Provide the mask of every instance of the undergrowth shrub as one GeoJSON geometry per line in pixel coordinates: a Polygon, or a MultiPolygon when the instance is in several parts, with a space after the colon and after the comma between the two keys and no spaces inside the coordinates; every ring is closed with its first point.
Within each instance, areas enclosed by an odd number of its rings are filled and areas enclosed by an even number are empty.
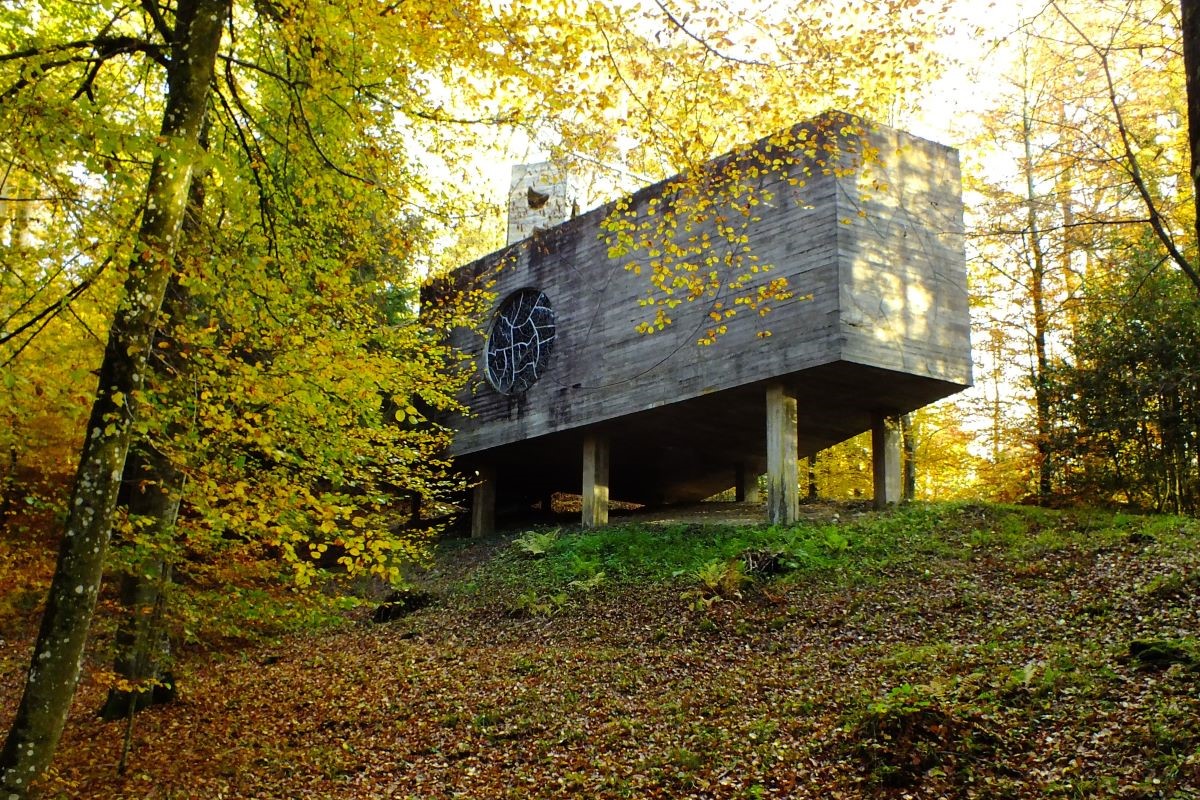
{"type": "Polygon", "coordinates": [[[954,693],[937,684],[900,684],[872,700],[852,716],[845,730],[847,737],[846,746],[858,760],[868,781],[876,785],[901,788],[917,786],[926,773],[944,774],[957,768],[963,760],[980,754],[989,737],[979,726],[975,714],[967,707],[955,702],[954,693]]]}
{"type": "Polygon", "coordinates": [[[514,547],[524,554],[534,558],[544,556],[551,552],[561,533],[561,529],[556,528],[548,531],[526,531],[514,541],[514,547]]]}
{"type": "Polygon", "coordinates": [[[691,589],[684,591],[681,595],[682,599],[691,601],[698,610],[702,610],[721,600],[741,599],[743,589],[751,583],[752,579],[746,574],[743,562],[739,559],[714,559],[695,570],[690,576],[699,584],[691,589]]]}
{"type": "Polygon", "coordinates": [[[541,594],[533,590],[529,590],[518,595],[509,607],[509,612],[512,616],[545,617],[554,617],[570,606],[570,598],[567,592],[558,592],[550,594],[541,594]]]}

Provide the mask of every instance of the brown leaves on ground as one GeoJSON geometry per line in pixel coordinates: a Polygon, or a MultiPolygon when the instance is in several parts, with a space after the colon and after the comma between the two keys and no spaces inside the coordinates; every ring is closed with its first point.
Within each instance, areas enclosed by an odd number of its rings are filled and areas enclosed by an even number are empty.
{"type": "MultiPolygon", "coordinates": [[[[95,681],[84,685],[43,797],[473,798],[1046,797],[1194,798],[1200,796],[1200,674],[1183,663],[1148,670],[1128,653],[1129,641],[1160,637],[1194,646],[1200,601],[1190,582],[1161,576],[1196,574],[1200,545],[1193,537],[1163,542],[1081,535],[1021,558],[979,535],[992,513],[964,511],[959,538],[926,565],[862,574],[826,574],[772,582],[702,611],[680,598],[680,585],[609,585],[547,619],[516,618],[482,602],[422,609],[388,625],[357,624],[341,632],[306,636],[236,653],[213,654],[186,664],[179,703],[137,716],[129,775],[115,776],[124,723],[101,723],[94,715],[102,694],[95,681]]],[[[15,706],[19,676],[5,675],[0,686],[4,709],[15,706]]]]}

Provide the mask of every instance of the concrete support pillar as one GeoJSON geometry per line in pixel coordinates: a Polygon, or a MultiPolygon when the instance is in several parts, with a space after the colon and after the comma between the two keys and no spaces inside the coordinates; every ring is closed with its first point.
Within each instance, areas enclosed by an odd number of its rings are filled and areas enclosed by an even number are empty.
{"type": "Polygon", "coordinates": [[[590,432],[585,435],[583,451],[582,525],[586,528],[599,527],[608,524],[609,506],[609,441],[607,435],[590,432]]]}
{"type": "Polygon", "coordinates": [[[471,537],[479,537],[492,535],[495,531],[495,509],[496,501],[495,470],[490,466],[483,466],[477,472],[477,482],[472,491],[471,518],[471,537]]]}
{"type": "Polygon", "coordinates": [[[756,504],[761,502],[761,494],[759,488],[759,474],[743,463],[737,465],[735,479],[735,500],[740,503],[751,503],[756,504]]]}
{"type": "Polygon", "coordinates": [[[798,437],[797,400],[794,392],[779,383],[768,386],[766,393],[768,484],[768,519],[771,524],[790,524],[796,522],[799,516],[798,497],[798,437]]]}
{"type": "Polygon", "coordinates": [[[872,436],[874,504],[876,508],[882,509],[901,502],[901,432],[898,417],[878,413],[873,416],[872,436]]]}

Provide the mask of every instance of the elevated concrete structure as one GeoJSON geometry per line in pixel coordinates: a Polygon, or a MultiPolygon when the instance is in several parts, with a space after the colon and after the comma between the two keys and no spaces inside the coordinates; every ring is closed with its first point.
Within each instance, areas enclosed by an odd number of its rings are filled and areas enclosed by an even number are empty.
{"type": "MultiPolygon", "coordinates": [[[[607,490],[613,499],[654,504],[696,500],[749,480],[773,466],[768,503],[779,521],[793,520],[799,459],[963,388],[972,381],[959,166],[955,150],[833,112],[711,163],[689,180],[714,186],[713,207],[677,227],[672,243],[683,248],[707,234],[719,264],[731,247],[760,267],[735,294],[746,295],[782,277],[793,294],[762,316],[741,307],[712,346],[696,346],[715,313],[734,306],[733,290],[676,306],[669,328],[647,336],[635,331],[655,310],[638,303],[647,296],[654,253],[615,250],[604,222],[617,212],[642,222],[686,202],[678,182],[668,181],[641,190],[622,204],[599,208],[461,268],[429,292],[493,283],[497,308],[514,293],[531,290],[552,307],[554,329],[532,381],[519,381],[524,390],[505,394],[488,375],[484,341],[466,329],[451,333],[452,342],[475,357],[480,368],[465,398],[473,415],[450,421],[459,430],[452,452],[465,467],[495,474],[494,490],[502,505],[539,502],[552,490],[599,496],[596,442],[607,442],[607,490]],[[718,229],[731,224],[745,240],[731,243],[718,229]],[[633,262],[644,268],[641,276],[626,268],[633,262]]],[[[881,475],[893,461],[880,451],[881,475]]],[[[881,486],[876,495],[889,503],[892,494],[881,486]]],[[[601,516],[592,509],[589,523],[600,524],[601,516]]]]}

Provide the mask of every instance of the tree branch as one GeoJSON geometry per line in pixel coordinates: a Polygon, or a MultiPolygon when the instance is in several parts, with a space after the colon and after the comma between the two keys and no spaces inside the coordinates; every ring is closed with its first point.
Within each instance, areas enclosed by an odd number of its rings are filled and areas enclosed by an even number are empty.
{"type": "Polygon", "coordinates": [[[141,0],[140,5],[150,18],[158,34],[162,37],[164,42],[172,42],[174,39],[174,31],[163,16],[155,0],[141,0]]]}
{"type": "Polygon", "coordinates": [[[1200,291],[1200,274],[1179,248],[1168,230],[1155,201],[1150,193],[1131,143],[1128,129],[1122,112],[1110,66],[1107,52],[1090,38],[1075,22],[1072,18],[1063,12],[1055,1],[1052,5],[1061,18],[1071,27],[1100,60],[1107,86],[1109,102],[1113,112],[1124,155],[1124,165],[1147,211],[1153,231],[1176,265],[1188,278],[1198,291],[1200,291]]]}
{"type": "Polygon", "coordinates": [[[675,17],[661,0],[654,0],[655,4],[671,24],[684,35],[698,43],[710,54],[725,61],[749,66],[764,67],[770,68],[775,66],[759,60],[742,58],[724,53],[713,47],[706,39],[687,28],[684,22],[675,17]]]}
{"type": "MultiPolygon", "coordinates": [[[[134,52],[145,52],[161,64],[167,64],[160,45],[132,36],[98,36],[94,38],[0,54],[0,62],[31,59],[36,57],[82,49],[92,49],[102,60],[119,54],[134,52]]],[[[86,57],[74,57],[57,61],[51,61],[38,66],[43,69],[71,63],[88,62],[95,60],[93,56],[86,57]]]]}
{"type": "MultiPolygon", "coordinates": [[[[69,290],[60,298],[47,306],[10,332],[0,333],[0,346],[5,344],[37,325],[44,319],[53,317],[69,306],[74,300],[91,286],[112,260],[111,254],[86,278],[79,282],[69,290]]],[[[11,362],[12,358],[4,363],[11,362]]]]}
{"type": "MultiPolygon", "coordinates": [[[[247,158],[252,178],[258,188],[259,197],[258,202],[260,220],[264,230],[268,235],[269,246],[274,253],[276,238],[273,214],[271,212],[268,199],[269,195],[263,182],[261,172],[266,161],[256,141],[243,130],[229,101],[218,87],[214,87],[214,93],[226,114],[233,128],[234,134],[247,158]]],[[[242,114],[249,116],[239,97],[233,75],[227,61],[226,66],[226,83],[235,103],[242,114]]]]}
{"type": "Polygon", "coordinates": [[[306,137],[312,145],[320,160],[330,169],[346,178],[360,182],[368,186],[377,186],[377,181],[367,177],[353,173],[334,163],[326,154],[319,143],[313,130],[307,113],[304,107],[303,101],[299,94],[295,93],[294,95],[299,112],[299,117],[303,125],[306,137]]]}

